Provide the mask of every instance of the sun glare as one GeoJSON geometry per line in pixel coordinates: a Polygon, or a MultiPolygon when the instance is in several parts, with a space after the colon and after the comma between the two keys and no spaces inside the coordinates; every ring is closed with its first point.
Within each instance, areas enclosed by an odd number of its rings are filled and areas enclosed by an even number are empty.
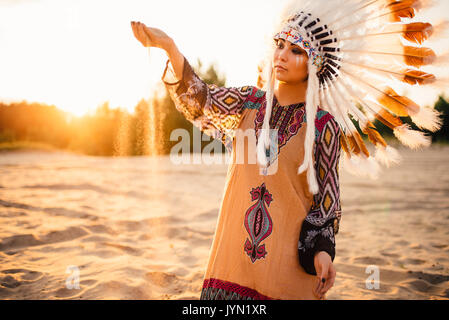
{"type": "Polygon", "coordinates": [[[1,93],[0,98],[4,101],[24,100],[55,105],[78,116],[91,111],[107,101],[112,108],[120,107],[131,111],[140,99],[148,99],[163,73],[166,57],[165,53],[158,49],[152,49],[150,55],[133,37],[130,25],[130,20],[137,20],[166,31],[176,42],[181,51],[194,64],[199,57],[206,64],[214,63],[220,72],[225,73],[228,86],[255,85],[257,80],[257,67],[264,54],[264,38],[274,19],[274,13],[281,8],[278,0],[264,1],[249,0],[242,2],[231,0],[225,5],[204,0],[184,1],[177,0],[157,1],[139,1],[113,2],[104,0],[90,1],[78,1],[41,0],[33,1],[2,2],[0,13],[0,68],[2,75],[0,82],[1,93]]]}

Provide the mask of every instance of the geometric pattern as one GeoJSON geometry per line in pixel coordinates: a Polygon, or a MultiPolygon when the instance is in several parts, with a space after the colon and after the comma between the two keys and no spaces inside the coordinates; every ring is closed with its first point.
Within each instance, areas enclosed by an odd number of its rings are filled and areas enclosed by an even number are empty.
{"type": "Polygon", "coordinates": [[[204,106],[204,113],[212,122],[215,128],[226,134],[231,132],[238,127],[247,97],[251,94],[253,87],[246,86],[239,88],[230,88],[218,87],[215,85],[207,85],[207,88],[205,92],[206,96],[206,102],[204,106]]]}
{"type": "Polygon", "coordinates": [[[252,87],[247,86],[240,88],[228,88],[218,87],[215,85],[208,85],[212,101],[212,109],[215,114],[234,115],[239,115],[242,111],[242,106],[243,106],[247,96],[251,93],[252,87]]]}
{"type": "Polygon", "coordinates": [[[230,282],[212,278],[204,280],[200,300],[273,300],[271,297],[265,296],[254,290],[244,286],[239,285],[235,283],[230,282]]]}
{"type": "MultiPolygon", "coordinates": [[[[176,109],[189,121],[203,132],[215,139],[219,140],[229,149],[233,139],[234,131],[239,125],[242,115],[243,109],[246,107],[248,98],[254,99],[254,93],[258,94],[256,98],[260,100],[260,92],[256,87],[248,86],[237,88],[230,88],[218,87],[215,85],[209,85],[202,81],[193,70],[188,61],[184,58],[184,66],[182,80],[175,84],[168,83],[163,80],[170,95],[175,104],[176,109]]],[[[168,63],[163,74],[165,75],[168,69],[168,63]]],[[[252,104],[253,107],[258,104],[252,104]]]]}
{"type": "Polygon", "coordinates": [[[266,92],[258,89],[255,87],[253,91],[247,98],[244,108],[248,109],[257,110],[261,107],[265,100],[265,98],[266,92]]]}
{"type": "MultiPolygon", "coordinates": [[[[274,97],[270,122],[270,129],[277,129],[278,137],[278,154],[280,153],[280,149],[287,144],[290,139],[297,134],[304,121],[305,108],[303,103],[286,106],[280,106],[277,102],[276,98],[274,97]]],[[[261,108],[259,108],[254,121],[255,125],[255,129],[256,141],[258,141],[259,132],[262,128],[266,110],[266,103],[264,103],[261,108]]]]}
{"type": "Polygon", "coordinates": [[[298,242],[298,251],[301,264],[306,272],[312,274],[316,274],[314,263],[314,254],[318,251],[327,251],[333,260],[335,256],[335,235],[337,234],[341,217],[339,181],[339,162],[341,150],[340,140],[341,132],[339,125],[333,117],[328,114],[316,120],[317,128],[321,129],[314,147],[316,176],[319,187],[319,192],[313,196],[313,202],[311,208],[302,225],[300,235],[298,242]]]}
{"type": "Polygon", "coordinates": [[[266,206],[269,206],[272,201],[272,196],[266,188],[265,183],[264,183],[259,187],[255,188],[254,187],[250,193],[252,202],[257,200],[246,212],[244,220],[244,224],[247,231],[250,236],[250,239],[247,238],[244,246],[244,250],[250,258],[252,263],[253,263],[257,260],[265,257],[267,253],[265,249],[265,244],[260,245],[262,241],[268,237],[272,233],[273,223],[270,215],[266,206]]]}
{"type": "Polygon", "coordinates": [[[340,210],[340,201],[339,178],[338,166],[339,162],[341,146],[340,141],[341,132],[338,124],[334,118],[330,118],[326,122],[321,131],[318,141],[315,145],[315,168],[317,175],[317,180],[319,187],[319,192],[314,195],[312,207],[306,219],[311,223],[317,226],[321,226],[330,219],[334,218],[340,210]]]}

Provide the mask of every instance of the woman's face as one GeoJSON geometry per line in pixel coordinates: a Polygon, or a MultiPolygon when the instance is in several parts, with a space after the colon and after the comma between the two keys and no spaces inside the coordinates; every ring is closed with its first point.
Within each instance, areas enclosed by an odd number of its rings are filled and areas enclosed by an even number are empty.
{"type": "Polygon", "coordinates": [[[308,57],[307,52],[297,45],[283,39],[278,39],[275,50],[273,63],[275,79],[282,82],[293,84],[303,82],[307,80],[308,72],[308,57]]]}

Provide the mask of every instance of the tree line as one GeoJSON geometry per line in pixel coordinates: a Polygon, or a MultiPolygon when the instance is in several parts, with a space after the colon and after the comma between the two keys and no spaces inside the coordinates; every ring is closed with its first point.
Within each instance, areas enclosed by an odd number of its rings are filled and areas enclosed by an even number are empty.
{"type": "MultiPolygon", "coordinates": [[[[170,135],[173,130],[181,128],[186,129],[190,134],[192,140],[194,127],[177,111],[173,102],[164,87],[161,87],[162,94],[147,100],[143,99],[135,106],[133,112],[120,108],[111,109],[107,102],[97,108],[93,113],[78,117],[72,115],[59,109],[55,106],[38,103],[19,102],[6,104],[0,102],[0,146],[19,142],[40,143],[59,149],[67,150],[89,155],[104,156],[125,156],[158,155],[168,154],[177,141],[170,141],[170,135]]],[[[434,142],[449,141],[449,105],[445,97],[440,96],[434,108],[441,112],[444,124],[441,130],[435,133],[430,133],[434,142]]],[[[206,83],[224,86],[226,82],[225,77],[219,75],[214,65],[210,65],[204,72],[202,62],[198,60],[195,70],[206,83]]],[[[392,136],[392,131],[377,120],[375,124],[382,136],[392,136]]],[[[415,126],[410,121],[405,122],[415,126]]],[[[203,146],[209,143],[203,141],[203,146]]]]}
{"type": "MultiPolygon", "coordinates": [[[[193,140],[193,125],[178,112],[165,87],[160,87],[162,94],[148,99],[141,99],[131,112],[123,108],[110,108],[108,101],[96,108],[95,112],[77,117],[54,106],[41,103],[30,103],[25,101],[6,104],[0,102],[0,148],[11,148],[19,141],[21,146],[32,146],[36,143],[58,149],[66,150],[89,155],[102,156],[135,156],[168,154],[172,147],[179,141],[170,141],[170,135],[173,130],[181,128],[187,130],[193,140]]],[[[219,74],[215,66],[211,65],[204,70],[202,62],[198,60],[194,68],[197,73],[206,83],[224,86],[226,82],[225,77],[219,74]]],[[[202,142],[203,146],[210,142],[202,142]]]]}

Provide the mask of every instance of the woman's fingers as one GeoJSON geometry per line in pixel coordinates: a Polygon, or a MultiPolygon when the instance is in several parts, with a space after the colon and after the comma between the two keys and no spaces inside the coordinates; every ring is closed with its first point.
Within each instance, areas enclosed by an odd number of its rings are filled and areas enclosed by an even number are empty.
{"type": "Polygon", "coordinates": [[[319,285],[318,292],[321,296],[322,293],[321,293],[324,287],[328,280],[327,278],[328,278],[329,265],[328,265],[325,263],[323,263],[321,269],[321,271],[319,275],[319,285]]]}
{"type": "Polygon", "coordinates": [[[314,294],[317,298],[321,299],[322,298],[322,294],[321,292],[324,284],[321,279],[323,278],[320,276],[318,276],[317,279],[317,284],[314,290],[314,294]]]}
{"type": "Polygon", "coordinates": [[[147,37],[143,30],[143,26],[139,21],[137,25],[137,30],[139,37],[140,40],[145,47],[147,46],[148,42],[147,37]]]}
{"type": "Polygon", "coordinates": [[[148,36],[147,33],[144,32],[143,28],[145,27],[142,23],[133,21],[131,24],[134,35],[138,41],[142,43],[142,45],[146,47],[146,46],[150,45],[150,41],[148,36]]]}
{"type": "Polygon", "coordinates": [[[325,283],[324,281],[323,283],[323,278],[325,282],[326,280],[325,277],[321,277],[323,276],[319,277],[318,282],[319,280],[319,286],[317,290],[319,296],[322,296],[322,291],[325,284],[325,283]]]}
{"type": "Polygon", "coordinates": [[[133,32],[136,39],[144,45],[144,43],[139,31],[139,27],[138,22],[133,22],[131,23],[133,32]]]}
{"type": "Polygon", "coordinates": [[[165,50],[170,47],[173,43],[172,39],[160,29],[148,27],[144,24],[140,22],[136,22],[132,21],[131,24],[134,34],[138,41],[141,42],[144,47],[156,47],[165,50]]]}
{"type": "Polygon", "coordinates": [[[319,277],[317,279],[317,283],[316,292],[318,296],[319,294],[319,293],[321,289],[321,284],[322,286],[321,281],[319,277]]]}
{"type": "MultiPolygon", "coordinates": [[[[313,290],[314,295],[318,298],[320,298],[320,292],[319,294],[321,287],[321,283],[319,275],[316,279],[317,279],[317,281],[316,285],[313,290]]],[[[317,275],[321,274],[321,265],[319,263],[315,263],[315,266],[317,275]]]]}
{"type": "Polygon", "coordinates": [[[328,278],[326,281],[326,282],[320,293],[323,295],[333,286],[335,281],[336,273],[335,269],[333,265],[331,265],[329,269],[328,278]]]}
{"type": "Polygon", "coordinates": [[[148,27],[144,26],[146,25],[142,23],[140,23],[140,28],[142,36],[145,40],[145,46],[151,46],[152,40],[150,35],[151,33],[148,27]]]}
{"type": "Polygon", "coordinates": [[[145,35],[147,40],[147,44],[151,46],[153,41],[152,34],[152,30],[148,27],[143,24],[142,25],[142,31],[144,35],[145,35]]]}
{"type": "Polygon", "coordinates": [[[319,299],[320,299],[319,289],[320,285],[320,281],[317,277],[317,283],[313,291],[314,295],[319,299]]]}
{"type": "Polygon", "coordinates": [[[321,293],[323,285],[324,285],[320,277],[317,277],[318,286],[317,290],[316,295],[320,301],[323,297],[323,294],[321,293]]]}
{"type": "Polygon", "coordinates": [[[134,21],[130,23],[132,24],[131,25],[133,33],[136,39],[138,39],[140,41],[137,31],[137,25],[134,21]]]}

